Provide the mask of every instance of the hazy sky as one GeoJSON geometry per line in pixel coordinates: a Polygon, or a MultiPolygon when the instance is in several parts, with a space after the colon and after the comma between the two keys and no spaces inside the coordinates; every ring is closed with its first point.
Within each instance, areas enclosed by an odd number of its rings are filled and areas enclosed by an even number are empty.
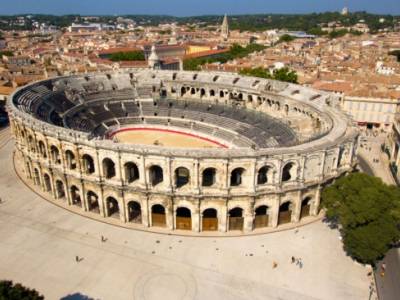
{"type": "Polygon", "coordinates": [[[0,0],[0,14],[38,13],[55,14],[82,14],[86,15],[95,14],[163,14],[179,16],[214,14],[277,13],[303,13],[327,11],[337,11],[346,6],[352,11],[357,11],[364,10],[369,12],[395,14],[400,15],[400,0],[139,0],[24,0],[0,0]]]}

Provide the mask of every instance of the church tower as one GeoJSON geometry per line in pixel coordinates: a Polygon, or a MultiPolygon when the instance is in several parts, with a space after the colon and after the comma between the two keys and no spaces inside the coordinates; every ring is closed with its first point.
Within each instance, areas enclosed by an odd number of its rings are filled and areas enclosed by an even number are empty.
{"type": "Polygon", "coordinates": [[[150,57],[149,55],[148,60],[148,64],[149,68],[155,70],[160,69],[160,60],[156,52],[155,45],[152,45],[150,57]]]}
{"type": "Polygon", "coordinates": [[[222,25],[221,26],[221,37],[223,40],[227,40],[229,36],[229,28],[227,15],[225,14],[222,25]]]}

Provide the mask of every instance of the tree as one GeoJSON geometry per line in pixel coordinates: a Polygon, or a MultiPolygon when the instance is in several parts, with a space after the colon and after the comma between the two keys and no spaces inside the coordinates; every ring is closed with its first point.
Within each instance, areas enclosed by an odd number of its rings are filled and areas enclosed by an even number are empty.
{"type": "Polygon", "coordinates": [[[274,70],[273,75],[273,79],[277,80],[282,81],[293,83],[297,83],[298,77],[296,72],[291,70],[288,69],[290,68],[285,67],[283,68],[274,70]]]}
{"type": "Polygon", "coordinates": [[[333,225],[338,226],[343,237],[344,248],[347,253],[356,260],[363,263],[375,264],[377,260],[381,259],[386,253],[400,238],[400,188],[393,186],[389,186],[383,183],[379,178],[370,176],[362,173],[355,173],[339,179],[332,185],[324,189],[322,193],[322,206],[327,209],[326,214],[327,220],[333,225]]]}
{"type": "Polygon", "coordinates": [[[286,34],[285,34],[281,36],[280,37],[278,41],[279,42],[290,42],[294,40],[295,38],[293,36],[286,34]]]}
{"type": "Polygon", "coordinates": [[[272,78],[271,73],[267,70],[261,67],[257,67],[259,68],[252,68],[254,69],[248,68],[243,69],[238,73],[241,75],[253,76],[256,77],[269,79],[272,78]]]}
{"type": "Polygon", "coordinates": [[[44,298],[43,296],[39,294],[36,290],[27,288],[20,284],[19,283],[15,284],[14,285],[12,281],[0,281],[0,300],[43,300],[44,298]]]}
{"type": "Polygon", "coordinates": [[[114,53],[110,55],[110,60],[113,61],[144,61],[145,59],[145,57],[143,51],[131,51],[127,52],[120,52],[114,53]]]}

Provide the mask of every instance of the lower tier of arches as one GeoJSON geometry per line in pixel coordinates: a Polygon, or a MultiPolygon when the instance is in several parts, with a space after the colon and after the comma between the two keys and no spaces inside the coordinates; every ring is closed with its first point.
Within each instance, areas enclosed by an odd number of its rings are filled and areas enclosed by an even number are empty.
{"type": "Polygon", "coordinates": [[[311,218],[317,216],[319,212],[321,186],[316,186],[301,190],[297,190],[281,194],[269,194],[257,197],[247,196],[232,197],[228,199],[217,197],[204,197],[200,199],[193,197],[174,196],[159,194],[147,194],[129,190],[120,189],[100,183],[85,181],[59,174],[50,169],[34,165],[28,169],[25,163],[24,176],[37,189],[43,191],[59,205],[64,206],[74,206],[80,208],[83,214],[96,214],[100,217],[117,219],[123,224],[129,223],[136,224],[145,228],[150,227],[197,232],[222,232],[235,231],[250,232],[268,228],[278,228],[282,225],[291,223],[295,224],[306,218],[311,218]]]}

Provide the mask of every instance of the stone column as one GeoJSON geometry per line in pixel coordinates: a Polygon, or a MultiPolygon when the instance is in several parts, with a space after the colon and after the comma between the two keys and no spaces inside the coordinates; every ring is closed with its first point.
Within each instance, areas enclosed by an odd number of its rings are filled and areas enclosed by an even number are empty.
{"type": "Polygon", "coordinates": [[[292,205],[294,205],[293,212],[292,210],[291,222],[296,222],[296,223],[300,221],[301,209],[302,200],[301,197],[302,194],[300,190],[299,192],[298,190],[297,195],[298,193],[296,201],[292,202],[292,205]]]}
{"type": "Polygon", "coordinates": [[[225,203],[225,205],[219,209],[218,216],[218,231],[223,232],[227,232],[228,230],[228,217],[227,207],[227,203],[225,203]]]}
{"type": "Polygon", "coordinates": [[[252,213],[246,213],[244,217],[244,228],[243,228],[245,232],[251,232],[253,229],[254,219],[255,215],[252,213]]]}
{"type": "Polygon", "coordinates": [[[147,176],[148,178],[148,173],[146,169],[145,162],[145,157],[143,154],[141,157],[141,164],[138,165],[139,175],[139,182],[143,187],[147,189],[148,187],[147,183],[148,181],[147,176]]]}
{"type": "Polygon", "coordinates": [[[119,199],[121,199],[118,203],[120,210],[120,215],[119,213],[120,220],[121,222],[126,223],[128,219],[126,215],[127,210],[125,205],[124,194],[122,191],[119,199]]]}
{"type": "Polygon", "coordinates": [[[103,217],[106,217],[106,206],[104,196],[104,192],[102,187],[101,186],[98,200],[99,206],[100,215],[103,217]]]}
{"type": "Polygon", "coordinates": [[[148,198],[147,196],[145,201],[141,201],[141,208],[142,222],[143,226],[148,227],[150,226],[149,217],[148,202],[148,198]]]}
{"type": "Polygon", "coordinates": [[[168,229],[173,230],[175,227],[174,221],[175,222],[173,205],[172,204],[170,199],[169,202],[166,206],[165,208],[166,212],[166,225],[168,229]]]}
{"type": "Polygon", "coordinates": [[[275,228],[276,227],[278,226],[279,212],[280,200],[280,196],[278,196],[274,204],[272,208],[271,206],[271,213],[269,216],[271,226],[275,228]]]}
{"type": "Polygon", "coordinates": [[[80,183],[79,190],[82,206],[82,210],[84,211],[88,211],[89,209],[88,210],[88,205],[87,200],[85,196],[85,192],[83,182],[81,181],[80,183]]]}
{"type": "Polygon", "coordinates": [[[200,187],[199,189],[200,182],[199,165],[199,161],[196,159],[193,165],[193,175],[192,173],[191,183],[193,188],[192,189],[194,193],[199,193],[200,191],[200,187]]]}
{"type": "Polygon", "coordinates": [[[192,231],[196,232],[200,232],[200,222],[201,220],[200,211],[198,207],[196,207],[192,213],[192,218],[191,216],[192,222],[192,231]]]}
{"type": "Polygon", "coordinates": [[[321,187],[319,186],[316,191],[315,195],[314,200],[312,203],[312,207],[310,209],[310,215],[315,216],[319,215],[318,214],[319,207],[320,203],[320,199],[321,187]]]}
{"type": "Polygon", "coordinates": [[[70,191],[70,186],[69,182],[68,177],[65,177],[65,196],[67,200],[68,205],[72,205],[72,199],[70,191]]]}

